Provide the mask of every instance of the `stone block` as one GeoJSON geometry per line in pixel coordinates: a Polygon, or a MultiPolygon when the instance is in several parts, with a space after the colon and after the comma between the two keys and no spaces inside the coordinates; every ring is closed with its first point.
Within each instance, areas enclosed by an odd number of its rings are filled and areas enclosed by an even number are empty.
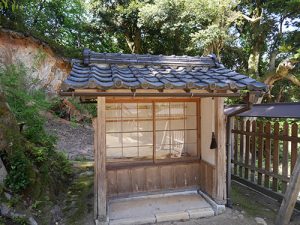
{"type": "Polygon", "coordinates": [[[187,211],[189,215],[190,219],[194,219],[208,217],[214,216],[214,210],[211,208],[200,208],[198,209],[193,209],[187,210],[187,211]]]}
{"type": "Polygon", "coordinates": [[[159,213],[155,215],[156,219],[156,222],[161,222],[172,221],[176,221],[189,220],[189,216],[188,212],[184,211],[178,211],[180,212],[159,213]]]}
{"type": "Polygon", "coordinates": [[[109,225],[131,225],[148,224],[152,224],[156,222],[156,218],[154,216],[152,217],[145,217],[137,218],[139,217],[133,218],[128,218],[112,220],[109,223],[109,225]]]}

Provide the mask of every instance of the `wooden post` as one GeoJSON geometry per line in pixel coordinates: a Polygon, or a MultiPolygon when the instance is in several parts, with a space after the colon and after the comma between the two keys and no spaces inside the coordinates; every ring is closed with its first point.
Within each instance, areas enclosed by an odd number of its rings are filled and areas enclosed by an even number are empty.
{"type": "MultiPolygon", "coordinates": [[[[239,135],[240,137],[240,144],[239,161],[240,163],[244,163],[244,157],[245,147],[244,142],[245,144],[244,138],[245,140],[245,135],[241,134],[239,135]]],[[[245,125],[244,121],[242,118],[240,121],[240,125],[239,127],[240,131],[244,131],[245,125]]],[[[243,178],[243,168],[242,164],[240,164],[239,169],[239,177],[243,178]]]]}
{"type": "MultiPolygon", "coordinates": [[[[265,170],[268,172],[270,172],[270,168],[271,152],[271,141],[270,137],[266,137],[265,140],[265,153],[264,151],[265,159],[265,170]]],[[[270,122],[267,122],[265,125],[264,130],[265,134],[271,135],[271,126],[270,122]]],[[[268,188],[270,187],[270,176],[265,174],[265,178],[264,185],[267,189],[268,188]]]]}
{"type": "MultiPolygon", "coordinates": [[[[282,165],[282,175],[286,177],[288,177],[289,157],[288,147],[289,143],[287,139],[283,138],[283,148],[282,165]]],[[[289,126],[288,122],[285,122],[283,126],[283,134],[284,136],[288,136],[289,134],[289,126]]],[[[285,193],[287,187],[287,183],[286,181],[282,181],[282,193],[285,193]]]]}
{"type": "MultiPolygon", "coordinates": [[[[279,133],[279,129],[280,127],[278,122],[277,121],[274,125],[274,132],[273,149],[273,172],[276,174],[278,174],[279,168],[279,141],[278,137],[279,133]]],[[[278,179],[274,177],[272,179],[272,190],[276,192],[278,191],[278,179]]]]}
{"type": "Polygon", "coordinates": [[[216,199],[215,199],[218,204],[226,204],[226,149],[226,118],[224,114],[224,98],[222,97],[219,97],[215,98],[215,127],[217,144],[216,155],[215,154],[216,158],[215,157],[216,163],[216,180],[214,190],[216,190],[216,199]]]}
{"type": "Polygon", "coordinates": [[[297,200],[298,195],[300,191],[300,157],[297,158],[296,164],[288,185],[278,213],[277,214],[275,225],[288,225],[296,202],[297,200]]]}
{"type": "MultiPolygon", "coordinates": [[[[298,152],[297,148],[298,142],[294,139],[293,141],[292,139],[291,146],[291,174],[293,170],[295,165],[298,154],[298,152]]],[[[295,138],[299,137],[298,136],[298,127],[297,123],[293,123],[292,126],[291,136],[295,138]]]]}
{"type": "MultiPolygon", "coordinates": [[[[238,164],[237,166],[238,158],[238,137],[237,133],[232,134],[231,131],[229,131],[231,136],[235,137],[233,139],[234,145],[233,150],[234,148],[234,175],[237,175],[238,173],[238,164]]],[[[238,130],[238,120],[234,119],[233,118],[234,122],[234,130],[238,130]]]]}
{"type": "Polygon", "coordinates": [[[98,216],[98,176],[95,174],[98,174],[98,160],[96,159],[100,158],[98,156],[97,146],[98,148],[97,141],[98,137],[97,122],[97,117],[96,117],[92,119],[92,123],[94,130],[94,219],[97,220],[98,216]]]}
{"type": "MultiPolygon", "coordinates": [[[[247,181],[249,177],[249,171],[248,167],[249,165],[250,149],[250,135],[246,135],[246,144],[245,161],[245,165],[246,165],[245,169],[245,173],[244,177],[247,181]]],[[[247,120],[246,123],[246,132],[249,133],[250,131],[250,120],[247,120]]]]}
{"type": "Polygon", "coordinates": [[[255,120],[251,122],[253,123],[252,124],[251,129],[253,133],[253,136],[252,134],[250,143],[251,157],[251,181],[254,182],[255,180],[255,175],[256,171],[255,173],[256,161],[256,138],[255,133],[257,132],[256,127],[256,120],[255,120]]]}
{"type": "Polygon", "coordinates": [[[105,116],[105,97],[97,97],[97,131],[95,137],[96,138],[95,142],[96,146],[95,151],[95,183],[96,181],[95,188],[96,186],[95,198],[97,198],[95,201],[96,206],[95,214],[96,212],[95,218],[97,222],[106,221],[107,211],[107,203],[106,196],[107,192],[106,169],[106,139],[105,116]]]}
{"type": "MultiPolygon", "coordinates": [[[[262,135],[259,135],[258,140],[258,169],[262,169],[263,157],[263,139],[262,135]]],[[[263,129],[264,125],[261,121],[259,122],[258,123],[258,133],[261,134],[263,133],[263,129]]],[[[258,185],[262,185],[262,173],[260,172],[258,172],[258,179],[257,181],[258,185]]]]}

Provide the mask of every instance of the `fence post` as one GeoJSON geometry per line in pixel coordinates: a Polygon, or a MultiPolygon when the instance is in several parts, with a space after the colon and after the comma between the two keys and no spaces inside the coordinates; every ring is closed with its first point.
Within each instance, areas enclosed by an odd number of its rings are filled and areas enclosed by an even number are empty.
{"type": "Polygon", "coordinates": [[[298,136],[298,127],[297,123],[293,123],[292,126],[291,136],[294,138],[291,143],[291,174],[293,170],[296,162],[298,153],[297,152],[297,147],[298,143],[296,139],[298,136]]]}
{"type": "Polygon", "coordinates": [[[250,145],[250,134],[249,136],[250,128],[250,120],[247,120],[246,125],[246,133],[247,131],[246,138],[246,144],[245,148],[246,146],[245,157],[245,173],[244,178],[248,180],[249,176],[249,171],[248,167],[249,165],[249,161],[250,145]]]}
{"type": "MultiPolygon", "coordinates": [[[[279,145],[279,136],[278,138],[279,132],[279,124],[277,121],[274,125],[274,134],[273,149],[273,172],[276,174],[278,174],[279,158],[279,153],[278,149],[279,145]]],[[[273,176],[272,183],[272,190],[277,192],[278,190],[278,179],[274,177],[273,176]]]]}
{"type": "MultiPolygon", "coordinates": [[[[288,177],[288,141],[286,137],[289,135],[289,124],[286,122],[285,121],[283,128],[283,150],[282,167],[282,174],[284,177],[288,177]]],[[[286,181],[282,181],[282,193],[285,193],[287,185],[287,183],[286,181]]]]}
{"type": "MultiPolygon", "coordinates": [[[[265,139],[265,170],[268,172],[270,172],[270,157],[271,153],[270,148],[271,143],[270,140],[271,126],[270,122],[267,122],[265,125],[264,129],[264,133],[267,135],[265,139]]],[[[268,188],[270,187],[270,181],[269,183],[270,177],[270,176],[265,174],[265,178],[264,185],[267,189],[268,188]]]]}
{"type": "MultiPolygon", "coordinates": [[[[242,164],[244,161],[244,135],[242,134],[240,134],[240,147],[239,158],[239,162],[241,163],[239,167],[239,177],[243,178],[243,168],[242,164]]],[[[244,131],[244,121],[245,120],[241,119],[240,124],[240,131],[244,131]]]]}
{"type": "Polygon", "coordinates": [[[253,132],[251,138],[251,143],[250,141],[251,145],[251,181],[254,182],[255,178],[256,156],[256,135],[255,137],[256,133],[256,121],[254,121],[256,120],[252,121],[252,126],[251,131],[253,132]]]}
{"type": "MultiPolygon", "coordinates": [[[[263,123],[261,120],[259,123],[258,121],[258,135],[259,133],[258,142],[258,169],[262,169],[263,155],[263,136],[262,138],[264,124],[263,123]]],[[[258,172],[258,185],[262,185],[262,173],[258,172]]]]}
{"type": "MultiPolygon", "coordinates": [[[[234,175],[237,175],[238,169],[237,163],[238,159],[238,137],[237,133],[235,133],[233,134],[234,140],[234,175]]],[[[235,117],[234,122],[234,130],[238,130],[238,121],[235,117]]]]}
{"type": "Polygon", "coordinates": [[[288,186],[282,202],[279,211],[277,215],[275,224],[278,225],[288,225],[298,196],[300,189],[300,178],[299,180],[300,174],[300,157],[298,157],[297,161],[288,186]]]}

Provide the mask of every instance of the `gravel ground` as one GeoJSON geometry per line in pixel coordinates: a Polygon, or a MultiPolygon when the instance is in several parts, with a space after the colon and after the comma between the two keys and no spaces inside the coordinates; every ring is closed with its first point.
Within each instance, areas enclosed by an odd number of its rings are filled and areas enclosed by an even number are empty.
{"type": "Polygon", "coordinates": [[[83,124],[79,124],[68,121],[54,116],[51,113],[46,114],[47,120],[46,125],[45,123],[45,128],[48,133],[53,135],[57,137],[57,143],[56,148],[66,153],[69,159],[74,160],[93,160],[93,128],[89,125],[83,124]]]}

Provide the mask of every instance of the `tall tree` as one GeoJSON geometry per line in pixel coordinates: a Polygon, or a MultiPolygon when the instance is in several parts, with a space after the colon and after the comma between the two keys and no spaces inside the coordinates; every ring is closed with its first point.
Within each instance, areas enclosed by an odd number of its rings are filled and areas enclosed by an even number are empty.
{"type": "Polygon", "coordinates": [[[13,9],[12,7],[0,8],[0,22],[2,27],[22,32],[35,37],[49,43],[51,46],[62,54],[69,57],[79,56],[83,47],[88,47],[98,51],[110,51],[114,50],[116,46],[113,39],[109,36],[102,32],[90,22],[91,13],[89,11],[88,4],[83,0],[22,0],[17,2],[18,6],[13,9]]]}
{"type": "MultiPolygon", "coordinates": [[[[272,0],[268,1],[258,0],[242,0],[238,7],[240,11],[242,20],[236,24],[236,27],[239,32],[239,44],[241,44],[241,48],[245,49],[248,57],[248,64],[246,70],[249,74],[262,80],[272,88],[278,80],[286,79],[296,85],[300,85],[299,78],[299,67],[295,66],[299,63],[299,53],[296,53],[300,47],[299,44],[300,32],[299,28],[300,10],[300,2],[296,0],[288,0],[284,2],[280,0],[272,0]]],[[[277,99],[283,89],[273,89],[280,92],[274,94],[278,96],[274,98],[277,99]]]]}
{"type": "Polygon", "coordinates": [[[138,16],[140,9],[144,4],[144,1],[134,0],[118,0],[114,1],[106,0],[94,0],[93,9],[95,17],[94,22],[98,24],[99,28],[104,30],[113,35],[117,38],[119,42],[126,41],[127,46],[132,53],[142,53],[142,32],[140,27],[138,23],[138,16]]]}

